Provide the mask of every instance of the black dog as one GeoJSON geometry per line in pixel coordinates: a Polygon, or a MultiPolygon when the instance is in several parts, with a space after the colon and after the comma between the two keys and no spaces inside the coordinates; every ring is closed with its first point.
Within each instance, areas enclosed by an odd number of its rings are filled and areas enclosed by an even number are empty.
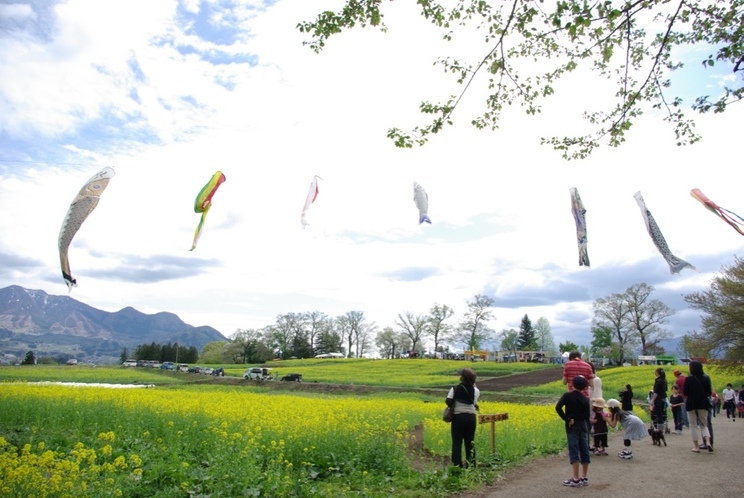
{"type": "Polygon", "coordinates": [[[664,431],[660,429],[656,429],[654,426],[648,427],[648,432],[652,439],[653,444],[660,446],[663,441],[664,446],[667,446],[666,439],[665,441],[664,431]]]}

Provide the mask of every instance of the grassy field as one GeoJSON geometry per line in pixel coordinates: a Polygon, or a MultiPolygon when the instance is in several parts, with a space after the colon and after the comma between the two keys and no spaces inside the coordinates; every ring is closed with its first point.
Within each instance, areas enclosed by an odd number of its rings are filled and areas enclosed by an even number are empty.
{"type": "MultiPolygon", "coordinates": [[[[467,367],[474,369],[478,376],[479,380],[548,368],[556,366],[533,363],[513,363],[477,362],[473,363],[460,361],[417,359],[387,360],[359,359],[308,359],[306,360],[288,360],[266,365],[273,368],[272,372],[280,376],[295,372],[303,374],[303,382],[313,382],[398,387],[445,387],[457,382],[458,378],[457,370],[467,367]]],[[[225,366],[227,375],[241,376],[246,366],[225,366]]]]}
{"type": "MultiPolygon", "coordinates": [[[[0,367],[0,496],[234,497],[239,496],[392,496],[416,497],[447,496],[492,480],[498,469],[532,456],[557,452],[566,445],[562,423],[552,407],[482,402],[482,413],[509,412],[510,420],[498,423],[496,452],[490,453],[490,425],[479,427],[476,438],[480,467],[466,472],[445,466],[450,449],[449,425],[440,420],[444,400],[413,391],[392,394],[346,395],[290,394],[252,386],[187,385],[178,379],[196,378],[194,374],[168,375],[131,368],[0,367]],[[97,382],[155,384],[155,388],[117,389],[26,383],[21,381],[97,382]],[[423,453],[411,450],[423,444],[423,453]]],[[[427,360],[322,362],[295,363],[283,368],[326,375],[334,379],[361,379],[381,385],[418,386],[425,377],[434,385],[450,385],[456,378],[454,370],[468,364],[427,360]]],[[[481,376],[505,375],[536,366],[477,363],[475,367],[481,376]]],[[[242,374],[243,366],[233,369],[242,374]]]]}

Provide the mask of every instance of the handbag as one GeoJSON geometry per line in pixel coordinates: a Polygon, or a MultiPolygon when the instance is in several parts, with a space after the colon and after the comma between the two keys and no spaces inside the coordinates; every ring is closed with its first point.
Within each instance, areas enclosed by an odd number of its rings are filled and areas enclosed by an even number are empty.
{"type": "MultiPolygon", "coordinates": [[[[454,398],[453,401],[453,406],[447,406],[444,410],[442,416],[442,420],[445,422],[450,423],[453,421],[454,413],[454,398]]],[[[457,388],[457,386],[453,386],[453,393],[457,388]]]]}
{"type": "Polygon", "coordinates": [[[454,411],[453,407],[447,406],[444,410],[443,412],[442,419],[444,422],[451,423],[453,419],[454,411]]]}

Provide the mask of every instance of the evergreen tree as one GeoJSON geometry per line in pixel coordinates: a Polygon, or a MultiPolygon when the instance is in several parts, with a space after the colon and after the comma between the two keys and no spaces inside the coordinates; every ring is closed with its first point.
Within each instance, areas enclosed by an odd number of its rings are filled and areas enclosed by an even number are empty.
{"type": "Polygon", "coordinates": [[[535,331],[527,314],[525,314],[521,322],[519,334],[518,349],[524,351],[529,351],[537,349],[535,342],[535,331]]]}
{"type": "Polygon", "coordinates": [[[128,348],[124,347],[121,353],[120,360],[121,363],[123,364],[128,358],[128,348]]]}
{"type": "Polygon", "coordinates": [[[36,363],[36,359],[33,351],[29,350],[26,354],[24,359],[21,364],[26,365],[35,365],[36,363]]]}

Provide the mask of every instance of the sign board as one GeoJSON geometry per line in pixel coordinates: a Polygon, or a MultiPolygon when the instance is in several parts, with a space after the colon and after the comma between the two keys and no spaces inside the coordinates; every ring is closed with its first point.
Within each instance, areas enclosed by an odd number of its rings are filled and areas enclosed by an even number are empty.
{"type": "Polygon", "coordinates": [[[508,413],[500,413],[498,414],[487,414],[479,415],[479,423],[484,424],[482,423],[487,423],[508,420],[508,413]]]}

